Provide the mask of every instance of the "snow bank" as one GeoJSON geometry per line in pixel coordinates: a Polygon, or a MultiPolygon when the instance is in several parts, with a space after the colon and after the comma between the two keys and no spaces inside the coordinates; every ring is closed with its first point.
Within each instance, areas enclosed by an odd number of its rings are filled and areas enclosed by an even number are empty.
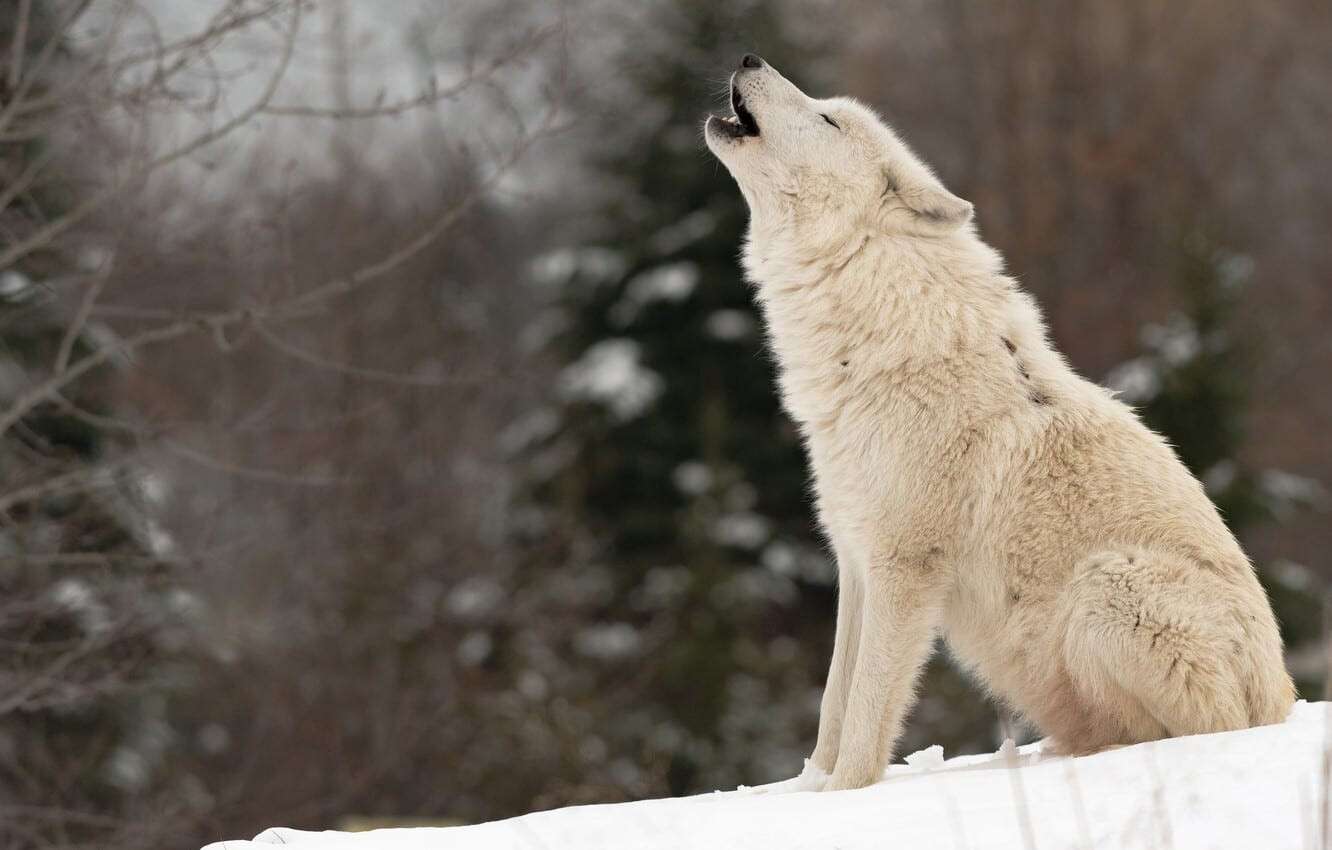
{"type": "Polygon", "coordinates": [[[927,751],[889,769],[883,781],[868,789],[837,793],[764,794],[754,789],[624,804],[573,807],[472,826],[445,828],[387,829],[355,834],[269,829],[251,841],[225,841],[204,850],[266,850],[276,844],[311,850],[438,850],[518,848],[522,850],[656,848],[728,848],[766,850],[785,848],[903,848],[977,850],[1092,848],[1295,850],[1323,847],[1319,811],[1326,806],[1324,757],[1332,703],[1300,703],[1283,725],[1154,742],[1074,759],[1042,755],[1039,744],[989,755],[940,760],[941,753],[927,751]]]}

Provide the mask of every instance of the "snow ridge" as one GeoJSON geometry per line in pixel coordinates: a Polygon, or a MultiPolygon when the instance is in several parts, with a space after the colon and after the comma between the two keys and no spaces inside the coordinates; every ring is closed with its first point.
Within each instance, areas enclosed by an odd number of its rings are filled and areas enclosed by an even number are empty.
{"type": "Polygon", "coordinates": [[[878,784],[861,790],[836,793],[754,793],[754,789],[631,803],[573,807],[472,826],[378,830],[362,833],[308,832],[281,828],[267,830],[252,841],[223,841],[204,850],[257,850],[290,844],[305,850],[472,850],[563,848],[621,850],[625,848],[735,848],[739,850],[902,848],[973,850],[1048,850],[1104,848],[1154,850],[1231,849],[1300,850],[1327,846],[1320,832],[1326,822],[1329,731],[1332,726],[1332,703],[1299,702],[1283,724],[1233,732],[1168,739],[1074,759],[1042,753],[1040,742],[1016,749],[1008,742],[998,753],[945,759],[936,747],[906,757],[907,764],[893,765],[878,784]]]}

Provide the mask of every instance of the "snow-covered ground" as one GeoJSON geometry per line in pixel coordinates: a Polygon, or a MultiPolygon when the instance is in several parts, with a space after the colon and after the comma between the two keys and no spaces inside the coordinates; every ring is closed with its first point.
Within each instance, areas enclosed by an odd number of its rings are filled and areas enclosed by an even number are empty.
{"type": "Polygon", "coordinates": [[[249,841],[224,841],[205,850],[253,850],[288,844],[307,850],[433,850],[519,848],[523,850],[657,848],[734,848],[741,850],[892,848],[978,850],[1090,848],[1308,850],[1325,847],[1327,729],[1332,718],[1332,703],[1299,703],[1285,724],[1228,733],[1172,739],[1073,759],[1042,755],[1038,745],[943,761],[936,747],[908,757],[908,764],[891,766],[883,781],[868,789],[837,793],[766,794],[744,789],[685,798],[567,808],[473,826],[446,828],[387,829],[361,833],[309,832],[275,828],[249,841]]]}

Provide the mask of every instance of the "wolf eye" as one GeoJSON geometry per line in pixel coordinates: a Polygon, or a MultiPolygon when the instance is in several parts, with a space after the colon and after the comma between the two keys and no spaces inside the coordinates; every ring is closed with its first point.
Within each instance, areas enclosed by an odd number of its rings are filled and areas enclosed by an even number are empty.
{"type": "Polygon", "coordinates": [[[821,114],[821,117],[829,124],[838,129],[841,127],[830,117],[826,114],[821,114]]]}

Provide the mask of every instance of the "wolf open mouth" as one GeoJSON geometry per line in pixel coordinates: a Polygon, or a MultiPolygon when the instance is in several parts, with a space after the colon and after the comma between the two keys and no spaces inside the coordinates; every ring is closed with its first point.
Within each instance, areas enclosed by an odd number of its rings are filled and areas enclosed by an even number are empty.
{"type": "Polygon", "coordinates": [[[736,86],[732,83],[731,90],[731,104],[734,112],[734,116],[714,116],[720,129],[725,135],[735,138],[750,136],[758,136],[760,132],[759,126],[753,115],[746,107],[743,99],[736,86]]]}

